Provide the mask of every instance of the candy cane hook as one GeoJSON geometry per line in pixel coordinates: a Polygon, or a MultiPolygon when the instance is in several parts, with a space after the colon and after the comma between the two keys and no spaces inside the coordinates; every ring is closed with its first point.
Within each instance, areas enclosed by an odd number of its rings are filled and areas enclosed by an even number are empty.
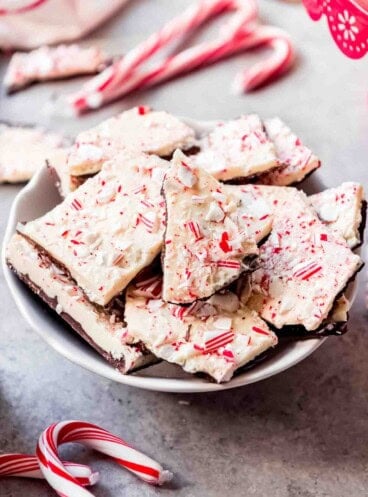
{"type": "Polygon", "coordinates": [[[45,478],[61,497],[93,497],[93,494],[81,486],[76,479],[60,460],[58,454],[58,446],[64,443],[73,442],[80,443],[109,456],[116,462],[130,471],[146,482],[153,484],[160,485],[171,478],[171,473],[163,469],[160,464],[131,447],[123,440],[96,425],[81,421],[66,421],[56,423],[47,428],[41,435],[38,442],[36,453],[41,470],[45,478]]]}

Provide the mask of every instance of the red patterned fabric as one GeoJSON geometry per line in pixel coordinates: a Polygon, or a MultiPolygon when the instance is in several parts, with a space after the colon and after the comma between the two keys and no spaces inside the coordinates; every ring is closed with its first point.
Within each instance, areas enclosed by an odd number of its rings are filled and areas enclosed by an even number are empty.
{"type": "Polygon", "coordinates": [[[359,1],[351,0],[302,0],[311,18],[315,21],[319,20],[324,13],[326,17],[331,34],[336,43],[342,52],[349,57],[354,59],[358,59],[364,56],[368,50],[368,2],[364,0],[359,1]]]}

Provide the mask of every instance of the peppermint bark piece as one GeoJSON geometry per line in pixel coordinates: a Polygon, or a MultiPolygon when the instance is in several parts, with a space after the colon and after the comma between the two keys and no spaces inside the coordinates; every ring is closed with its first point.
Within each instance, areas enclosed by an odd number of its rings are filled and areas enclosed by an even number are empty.
{"type": "Polygon", "coordinates": [[[361,233],[364,228],[365,207],[364,192],[362,184],[351,182],[346,182],[335,188],[331,188],[309,197],[310,204],[316,211],[320,219],[334,232],[345,239],[350,248],[357,247],[361,242],[361,233]]]}
{"type": "Polygon", "coordinates": [[[191,128],[175,117],[163,111],[154,111],[145,106],[139,106],[131,109],[106,120],[97,126],[78,135],[68,161],[71,176],[77,176],[95,173],[99,171],[103,162],[112,157],[120,150],[126,149],[158,155],[163,157],[169,155],[177,148],[189,148],[194,140],[194,132],[191,128]]]}
{"type": "Polygon", "coordinates": [[[17,52],[12,56],[4,78],[4,85],[8,94],[15,92],[37,82],[68,78],[73,76],[97,73],[106,66],[106,56],[102,50],[96,47],[83,48],[76,44],[71,45],[61,45],[54,47],[44,46],[27,53],[17,52]]]}
{"type": "MultiPolygon", "coordinates": [[[[308,197],[308,201],[311,207],[317,212],[318,216],[323,223],[338,236],[344,238],[349,247],[353,249],[361,243],[364,228],[366,203],[364,197],[364,190],[362,184],[351,182],[346,182],[335,188],[327,189],[321,192],[308,197]]],[[[239,195],[242,200],[243,204],[252,206],[251,202],[267,202],[271,215],[277,215],[278,209],[283,209],[283,202],[287,200],[294,188],[288,187],[280,187],[264,185],[257,185],[249,184],[247,185],[227,185],[229,191],[239,195]]]]}
{"type": "Polygon", "coordinates": [[[0,123],[0,183],[16,183],[28,181],[41,166],[45,165],[46,160],[52,157],[60,151],[67,143],[66,139],[60,134],[48,132],[43,128],[0,123]]]}
{"type": "Polygon", "coordinates": [[[197,166],[200,166],[219,180],[226,181],[254,176],[274,168],[280,165],[277,160],[275,148],[273,144],[266,135],[260,118],[256,115],[252,114],[253,115],[243,116],[238,119],[230,121],[218,123],[213,131],[207,136],[202,139],[200,143],[200,152],[193,157],[193,160],[197,166]]]}
{"type": "Polygon", "coordinates": [[[132,285],[127,289],[125,316],[129,336],[134,340],[141,342],[157,357],[180,366],[189,373],[204,373],[219,383],[229,381],[236,370],[248,363],[265,351],[277,344],[277,337],[256,313],[241,305],[234,294],[216,295],[215,304],[207,302],[198,302],[189,307],[166,303],[160,298],[151,298],[142,294],[141,290],[132,285]],[[228,310],[230,300],[235,302],[235,306],[228,310]],[[225,302],[221,305],[222,297],[225,302]]]}
{"type": "Polygon", "coordinates": [[[164,227],[164,203],[161,194],[162,177],[170,163],[155,156],[120,154],[112,161],[106,163],[99,174],[90,179],[74,192],[68,195],[64,201],[42,217],[19,227],[18,231],[44,249],[53,259],[64,265],[92,302],[102,305],[108,304],[112,298],[119,294],[143,267],[147,266],[161,251],[164,227]]]}
{"type": "Polygon", "coordinates": [[[246,305],[259,312],[260,316],[278,329],[289,326],[302,328],[308,331],[317,330],[327,319],[336,299],[363,264],[360,257],[351,252],[343,238],[337,236],[323,225],[314,211],[309,205],[307,197],[302,192],[289,188],[288,193],[279,203],[274,218],[273,228],[270,236],[260,249],[260,268],[252,274],[252,293],[246,305]]]}
{"type": "Polygon", "coordinates": [[[320,167],[320,162],[317,156],[313,154],[311,150],[303,144],[299,138],[278,118],[272,118],[264,121],[265,129],[268,137],[274,144],[276,151],[277,157],[282,166],[267,173],[263,174],[257,179],[257,183],[282,186],[285,186],[300,182],[315,170],[320,167]]]}
{"type": "Polygon", "coordinates": [[[241,273],[249,270],[258,252],[253,234],[249,234],[237,211],[237,198],[229,193],[215,178],[201,168],[191,165],[188,158],[180,151],[176,151],[163,183],[163,192],[166,204],[167,222],[164,242],[163,263],[164,280],[163,299],[169,302],[183,304],[208,297],[238,278],[241,273]]]}
{"type": "Polygon", "coordinates": [[[11,239],[6,250],[7,263],[17,276],[29,286],[47,305],[61,316],[66,322],[107,360],[123,374],[154,362],[155,358],[140,345],[130,345],[127,331],[122,319],[122,313],[117,313],[99,308],[90,303],[80,288],[76,286],[75,282],[61,266],[57,265],[42,251],[21,235],[15,234],[11,239]]]}

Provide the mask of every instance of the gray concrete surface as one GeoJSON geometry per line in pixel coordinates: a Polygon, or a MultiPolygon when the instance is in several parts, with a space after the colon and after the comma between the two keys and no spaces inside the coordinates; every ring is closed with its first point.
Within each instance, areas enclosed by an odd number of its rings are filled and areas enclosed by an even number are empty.
{"type": "MultiPolygon", "coordinates": [[[[342,338],[331,338],[311,357],[292,369],[261,383],[219,394],[197,395],[168,395],[137,390],[106,381],[70,363],[47,346],[27,325],[21,317],[1,277],[0,282],[0,451],[33,451],[36,438],[42,429],[52,421],[70,418],[81,418],[95,422],[121,435],[169,467],[176,474],[172,485],[162,490],[147,486],[102,458],[77,447],[66,447],[62,453],[67,457],[90,462],[102,472],[102,482],[93,490],[98,497],[136,496],[215,497],[231,496],[318,497],[365,497],[368,493],[368,409],[367,314],[364,308],[363,277],[361,273],[359,294],[351,314],[350,332],[342,338]]],[[[313,24],[299,5],[269,0],[261,3],[262,18],[285,28],[292,34],[300,54],[294,72],[271,86],[247,96],[239,97],[229,94],[229,85],[237,69],[257,58],[259,54],[246,54],[152,90],[125,99],[79,121],[57,120],[41,113],[42,104],[55,92],[61,91],[61,84],[35,87],[0,102],[1,118],[42,123],[72,133],[118,111],[139,103],[145,103],[178,114],[200,119],[231,118],[243,112],[256,111],[265,116],[278,114],[291,124],[321,157],[324,165],[319,173],[327,187],[349,179],[367,182],[368,128],[368,70],[367,59],[356,62],[345,59],[334,46],[324,21],[313,24]]],[[[125,51],[187,4],[186,0],[136,0],[125,9],[124,13],[95,33],[91,38],[102,40],[115,51],[125,51]]],[[[0,497],[43,497],[55,495],[44,483],[7,479],[0,481],[0,497]]],[[[19,187],[2,186],[0,193],[1,231],[3,234],[10,205],[19,187]]],[[[78,86],[77,82],[69,81],[62,91],[78,86]]]]}

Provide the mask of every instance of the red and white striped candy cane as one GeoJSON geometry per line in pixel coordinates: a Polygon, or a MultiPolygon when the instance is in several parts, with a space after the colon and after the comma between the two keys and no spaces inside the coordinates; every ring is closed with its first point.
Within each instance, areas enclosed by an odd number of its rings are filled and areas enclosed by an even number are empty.
{"type": "Polygon", "coordinates": [[[37,8],[46,2],[48,0],[33,0],[14,2],[15,1],[9,2],[9,8],[0,7],[0,15],[6,15],[21,14],[26,12],[37,8]],[[13,5],[17,3],[19,5],[13,5]]]}
{"type": "MultiPolygon", "coordinates": [[[[226,11],[237,10],[237,14],[229,28],[232,33],[248,24],[256,19],[257,13],[255,0],[204,0],[190,7],[184,13],[168,22],[159,32],[155,33],[128,53],[120,60],[92,79],[83,86],[81,91],[69,98],[73,107],[78,113],[87,109],[99,107],[105,102],[113,100],[127,93],[127,88],[135,87],[135,71],[155,53],[173,40],[178,38],[195,29],[209,19],[226,11]]],[[[158,67],[167,66],[167,63],[163,62],[158,67]]],[[[221,45],[225,40],[221,38],[221,45]]],[[[175,73],[181,72],[178,68],[175,73]]]]}
{"type": "Polygon", "coordinates": [[[61,497],[94,497],[91,493],[80,485],[74,476],[65,467],[58,456],[58,445],[70,442],[80,443],[109,456],[116,462],[136,475],[143,480],[149,483],[159,485],[171,479],[171,473],[163,469],[161,465],[147,456],[129,446],[125,441],[94,424],[81,421],[65,421],[51,425],[41,435],[38,442],[36,453],[41,470],[45,478],[48,482],[61,497]]]}
{"type": "Polygon", "coordinates": [[[211,64],[221,59],[242,51],[262,46],[267,46],[273,49],[272,55],[236,76],[233,86],[235,92],[244,92],[252,90],[287,71],[292,65],[294,58],[294,51],[289,37],[284,31],[268,26],[261,26],[248,33],[229,35],[228,39],[220,39],[213,42],[203,43],[197,46],[189,48],[170,58],[143,74],[133,74],[131,78],[121,85],[119,89],[119,96],[127,95],[133,91],[153,86],[178,75],[196,69],[201,66],[211,64]]]}
{"type": "MultiPolygon", "coordinates": [[[[16,453],[10,454],[0,454],[0,476],[5,476],[20,477],[38,479],[44,479],[43,473],[42,473],[36,456],[16,453]]],[[[76,479],[80,485],[85,486],[95,485],[99,478],[99,472],[93,472],[89,466],[65,461],[61,463],[76,479]]]]}
{"type": "Polygon", "coordinates": [[[293,47],[290,38],[283,30],[269,26],[261,26],[248,36],[249,47],[267,46],[272,49],[272,53],[268,58],[237,74],[232,87],[235,93],[241,93],[250,91],[260,86],[286,72],[291,66],[294,61],[295,55],[293,47]]]}

